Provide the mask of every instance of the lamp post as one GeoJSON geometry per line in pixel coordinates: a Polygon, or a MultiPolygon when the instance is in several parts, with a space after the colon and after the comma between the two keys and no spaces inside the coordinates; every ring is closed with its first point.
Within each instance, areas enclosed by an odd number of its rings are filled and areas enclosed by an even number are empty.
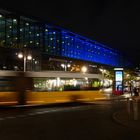
{"type": "Polygon", "coordinates": [[[23,53],[19,53],[18,56],[18,58],[22,59],[23,57],[24,63],[24,72],[26,72],[26,66],[27,60],[31,60],[32,58],[33,57],[29,54],[28,56],[25,52],[23,55],[23,53]]]}
{"type": "Polygon", "coordinates": [[[69,64],[61,64],[61,65],[64,69],[64,71],[67,71],[67,68],[70,68],[72,66],[69,64]]]}
{"type": "Polygon", "coordinates": [[[88,69],[87,68],[86,66],[83,66],[81,69],[82,72],[85,73],[86,73],[88,69]]]}
{"type": "Polygon", "coordinates": [[[106,70],[102,68],[99,69],[102,75],[102,79],[103,85],[104,88],[104,81],[105,83],[104,79],[105,81],[105,76],[106,70]]]}

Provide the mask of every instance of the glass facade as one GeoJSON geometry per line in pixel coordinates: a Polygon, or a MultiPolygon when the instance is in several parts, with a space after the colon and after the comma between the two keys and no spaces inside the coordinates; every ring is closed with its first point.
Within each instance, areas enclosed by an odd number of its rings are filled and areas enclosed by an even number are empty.
{"type": "Polygon", "coordinates": [[[106,47],[103,45],[93,41],[87,40],[81,37],[77,37],[77,36],[73,34],[74,35],[69,35],[69,33],[67,32],[62,32],[62,56],[78,59],[94,62],[104,64],[115,66],[119,66],[119,55],[116,50],[111,49],[106,47]]]}
{"type": "Polygon", "coordinates": [[[44,33],[45,31],[44,37],[45,35],[45,50],[44,50],[46,53],[50,55],[61,56],[61,41],[60,43],[61,39],[61,31],[57,29],[54,29],[48,26],[48,25],[44,25],[46,26],[44,33]]]}
{"type": "MultiPolygon", "coordinates": [[[[42,54],[48,56],[56,56],[64,58],[82,60],[84,61],[108,65],[118,67],[127,65],[127,61],[122,56],[119,52],[95,41],[86,38],[74,33],[65,30],[61,28],[55,26],[55,27],[42,22],[25,17],[17,15],[4,11],[0,11],[0,48],[5,48],[18,49],[18,51],[23,51],[24,47],[25,48],[29,50],[29,52],[34,52],[35,56],[34,61],[31,65],[35,65],[34,62],[38,63],[38,67],[40,66],[41,67],[40,62],[41,64],[41,56],[42,54]],[[41,55],[36,55],[39,54],[41,55]]],[[[32,66],[31,70],[33,70],[34,66],[32,66]]],[[[3,65],[5,64],[0,64],[3,65]]],[[[40,69],[42,68],[37,68],[40,69]]]]}
{"type": "Polygon", "coordinates": [[[12,48],[17,46],[17,42],[18,38],[17,39],[18,35],[17,24],[17,20],[11,16],[12,17],[6,16],[2,16],[4,15],[0,14],[0,45],[3,47],[12,47],[12,48]]]}
{"type": "Polygon", "coordinates": [[[23,17],[21,17],[20,20],[20,30],[19,28],[20,32],[20,43],[21,47],[25,47],[38,48],[36,47],[42,48],[43,46],[43,28],[42,24],[37,22],[38,21],[32,21],[34,20],[27,19],[23,17]]]}

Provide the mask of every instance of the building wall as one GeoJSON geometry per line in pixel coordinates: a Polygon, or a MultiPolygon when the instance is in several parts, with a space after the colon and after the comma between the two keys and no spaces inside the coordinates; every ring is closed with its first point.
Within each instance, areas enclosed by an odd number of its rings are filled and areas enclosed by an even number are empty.
{"type": "Polygon", "coordinates": [[[119,66],[119,54],[115,50],[103,47],[103,45],[98,43],[94,41],[91,41],[93,42],[74,36],[76,35],[69,35],[69,33],[67,32],[63,32],[62,30],[62,56],[78,59],[89,61],[95,62],[99,63],[104,64],[115,66],[119,66]]]}
{"type": "Polygon", "coordinates": [[[125,59],[119,54],[119,52],[95,41],[86,38],[57,27],[51,26],[47,24],[39,22],[39,21],[28,18],[27,17],[19,16],[9,13],[4,12],[0,12],[0,45],[1,47],[12,48],[20,48],[18,49],[27,48],[31,48],[29,49],[37,48],[43,53],[47,55],[66,57],[75,59],[82,60],[104,64],[118,67],[119,66],[123,66],[123,62],[125,62],[121,59],[125,59]]]}

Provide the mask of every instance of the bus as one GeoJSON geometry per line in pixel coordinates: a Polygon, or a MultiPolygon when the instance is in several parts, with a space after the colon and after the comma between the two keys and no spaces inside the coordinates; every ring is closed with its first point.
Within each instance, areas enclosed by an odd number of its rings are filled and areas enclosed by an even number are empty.
{"type": "Polygon", "coordinates": [[[55,103],[76,102],[91,102],[97,100],[102,100],[108,98],[100,91],[101,83],[100,85],[102,76],[99,74],[78,73],[63,71],[54,71],[28,72],[4,71],[0,71],[0,105],[13,105],[22,104],[24,103],[20,103],[20,98],[25,98],[25,100],[24,104],[51,104],[55,103]],[[20,92],[23,92],[24,96],[21,96],[20,92]],[[20,75],[23,74],[22,76],[20,75]]]}

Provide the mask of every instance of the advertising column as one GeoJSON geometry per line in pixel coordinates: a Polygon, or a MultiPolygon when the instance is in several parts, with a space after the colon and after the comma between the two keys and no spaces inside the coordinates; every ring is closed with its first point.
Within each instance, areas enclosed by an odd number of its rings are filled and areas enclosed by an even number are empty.
{"type": "Polygon", "coordinates": [[[123,68],[115,68],[114,71],[114,78],[115,76],[113,89],[113,94],[119,95],[123,94],[123,68]]]}

